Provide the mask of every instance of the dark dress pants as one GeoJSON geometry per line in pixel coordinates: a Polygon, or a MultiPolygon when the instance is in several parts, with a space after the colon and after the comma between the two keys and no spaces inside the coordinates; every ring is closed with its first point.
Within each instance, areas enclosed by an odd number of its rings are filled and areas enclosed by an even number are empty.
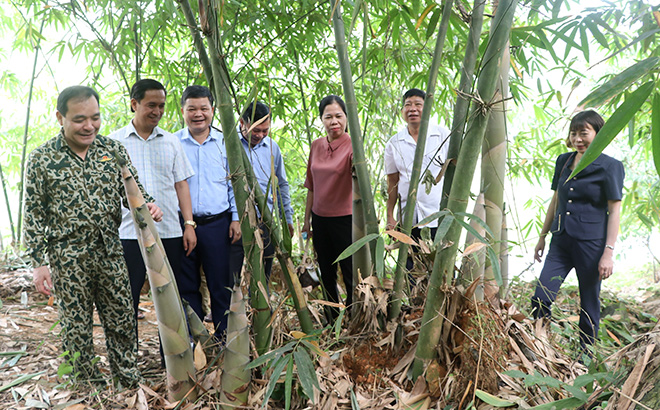
{"type": "MultiPolygon", "coordinates": [[[[409,253],[406,262],[406,269],[410,271],[414,268],[413,253],[419,252],[419,246],[414,245],[409,248],[409,253]]],[[[421,228],[413,228],[411,232],[411,237],[417,241],[421,239],[421,228]]],[[[437,227],[432,227],[434,228],[430,228],[431,239],[435,240],[435,236],[437,232],[437,227]]],[[[409,283],[413,284],[414,282],[410,276],[411,282],[409,283]]]]}
{"type": "Polygon", "coordinates": [[[574,238],[566,233],[553,234],[549,250],[532,300],[532,313],[534,318],[551,317],[551,305],[555,301],[560,287],[571,269],[575,268],[578,277],[581,307],[579,323],[581,345],[593,344],[598,334],[600,315],[600,301],[599,297],[601,285],[598,269],[598,265],[604,249],[605,239],[591,240],[579,240],[574,238]]]}
{"type": "MultiPolygon", "coordinates": [[[[259,225],[264,246],[263,257],[264,270],[267,280],[269,280],[271,274],[275,249],[274,251],[274,246],[271,240],[269,231],[265,224],[262,223],[259,225]]],[[[241,272],[244,260],[244,252],[242,238],[231,245],[230,268],[231,275],[238,274],[241,272]]]]}
{"type": "Polygon", "coordinates": [[[199,289],[201,284],[200,268],[203,267],[206,278],[211,301],[211,308],[216,338],[220,339],[227,327],[227,311],[230,307],[231,293],[234,283],[233,278],[229,271],[230,242],[229,233],[229,226],[231,222],[231,212],[226,212],[217,219],[205,224],[198,224],[196,229],[197,245],[190,255],[183,258],[181,271],[177,278],[177,283],[181,297],[185,299],[200,318],[204,317],[202,309],[202,296],[199,289]]]}
{"type": "MultiPolygon", "coordinates": [[[[323,217],[312,213],[313,244],[317,254],[317,259],[321,273],[323,289],[326,299],[331,302],[341,303],[337,286],[337,266],[334,262],[345,249],[352,244],[352,215],[336,217],[323,217]]],[[[346,291],[346,306],[351,306],[353,294],[352,271],[352,256],[339,261],[346,291]]],[[[329,321],[333,322],[339,315],[339,309],[325,306],[325,314],[329,321]]]]}

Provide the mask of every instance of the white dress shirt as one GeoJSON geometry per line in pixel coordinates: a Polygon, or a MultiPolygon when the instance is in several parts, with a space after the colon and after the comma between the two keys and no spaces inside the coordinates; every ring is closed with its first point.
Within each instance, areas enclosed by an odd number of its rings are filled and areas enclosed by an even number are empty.
{"type": "MultiPolygon", "coordinates": [[[[443,178],[436,184],[431,186],[429,190],[424,182],[424,176],[428,171],[434,179],[438,176],[444,163],[447,159],[449,140],[449,130],[437,125],[429,125],[422,166],[413,222],[415,224],[434,213],[439,211],[440,202],[442,197],[443,178]]],[[[384,161],[386,174],[399,173],[398,192],[401,203],[401,209],[405,211],[416,148],[416,142],[410,134],[406,125],[401,130],[390,139],[385,148],[384,161]]],[[[425,226],[432,227],[437,227],[437,219],[425,226]]]]}

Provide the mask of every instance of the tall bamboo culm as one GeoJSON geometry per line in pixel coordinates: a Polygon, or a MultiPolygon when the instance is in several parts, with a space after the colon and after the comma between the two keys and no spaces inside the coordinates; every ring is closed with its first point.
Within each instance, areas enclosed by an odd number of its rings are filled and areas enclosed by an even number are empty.
{"type": "MultiPolygon", "coordinates": [[[[265,194],[259,189],[254,189],[256,202],[260,210],[263,222],[269,229],[271,241],[275,249],[275,254],[280,264],[285,282],[292,298],[303,333],[311,334],[314,330],[313,324],[305,296],[290,255],[281,242],[281,229],[288,229],[288,227],[282,227],[275,221],[271,212],[267,205],[265,194]]],[[[247,174],[248,180],[257,180],[246,153],[242,149],[243,160],[247,174]]]]}
{"type": "Polygon", "coordinates": [[[251,276],[251,305],[254,310],[253,321],[255,344],[258,353],[262,354],[269,349],[271,332],[267,324],[270,323],[271,314],[266,290],[268,286],[263,267],[262,258],[263,246],[259,232],[254,205],[254,200],[251,196],[244,163],[242,157],[243,148],[237,131],[232,100],[232,87],[222,50],[222,40],[216,14],[220,7],[216,0],[202,0],[200,9],[202,32],[207,35],[210,60],[215,90],[216,105],[224,134],[225,145],[237,210],[240,217],[243,246],[247,264],[247,270],[251,276]]]}
{"type": "Polygon", "coordinates": [[[25,165],[27,153],[27,147],[32,98],[34,86],[34,81],[36,77],[37,69],[37,64],[40,51],[40,44],[45,23],[48,18],[48,13],[45,13],[42,20],[36,46],[35,44],[33,66],[28,95],[26,111],[26,116],[22,146],[20,171],[19,194],[19,206],[17,222],[17,230],[16,234],[17,238],[16,242],[17,244],[21,242],[22,227],[23,193],[23,183],[25,176],[25,165]]]}
{"type": "MultiPolygon", "coordinates": [[[[496,255],[500,255],[501,243],[500,244],[503,215],[504,183],[506,175],[507,141],[506,112],[506,99],[508,95],[508,78],[510,65],[509,61],[510,57],[508,42],[503,51],[494,102],[485,135],[482,151],[481,171],[482,179],[482,190],[484,194],[486,215],[485,220],[493,235],[490,239],[490,245],[496,255]]],[[[499,297],[499,281],[501,284],[501,277],[496,279],[494,270],[490,260],[486,260],[484,272],[484,296],[493,302],[499,297]]]]}
{"type": "MultiPolygon", "coordinates": [[[[445,0],[443,4],[443,11],[435,46],[432,63],[429,72],[429,77],[419,133],[417,139],[416,147],[406,206],[403,212],[403,222],[401,226],[401,231],[410,237],[412,229],[414,210],[417,203],[417,194],[426,144],[430,116],[433,106],[438,73],[442,58],[442,54],[453,3],[453,0],[445,0]]],[[[407,274],[405,270],[409,247],[407,243],[400,242],[398,258],[394,278],[394,290],[389,309],[388,315],[390,320],[394,320],[399,317],[405,289],[408,283],[407,274]]]]}
{"type": "MultiPolygon", "coordinates": [[[[360,126],[357,105],[352,76],[352,72],[348,55],[344,24],[341,13],[341,0],[334,0],[329,2],[331,10],[337,52],[347,112],[348,123],[353,149],[353,162],[358,181],[364,212],[365,227],[364,231],[368,234],[379,232],[377,216],[375,210],[369,172],[364,151],[364,144],[360,126]]],[[[361,267],[363,276],[373,275],[373,266],[361,267]]],[[[373,242],[368,245],[372,261],[374,261],[375,253],[375,243],[373,242]]]]}
{"type": "Polygon", "coordinates": [[[461,147],[470,104],[469,96],[472,92],[474,86],[473,81],[476,63],[479,52],[479,42],[483,26],[483,19],[485,6],[486,2],[482,0],[475,0],[470,20],[470,25],[464,58],[462,66],[457,99],[454,109],[448,152],[448,159],[449,163],[444,177],[443,188],[443,194],[440,209],[446,208],[453,179],[456,167],[456,161],[461,147]]]}
{"type": "MultiPolygon", "coordinates": [[[[452,184],[448,205],[449,210],[454,213],[465,212],[478,157],[480,152],[491,107],[487,106],[494,96],[503,50],[507,46],[516,6],[518,0],[502,0],[498,7],[483,59],[482,69],[478,79],[478,95],[486,102],[474,103],[470,115],[466,134],[458,158],[456,173],[461,178],[455,178],[452,184]]],[[[442,318],[447,299],[443,287],[452,282],[461,229],[459,223],[453,222],[445,237],[445,242],[451,246],[438,248],[430,279],[425,307],[412,369],[413,380],[422,374],[426,367],[436,356],[436,347],[442,334],[442,318]]],[[[461,217],[455,214],[456,219],[461,217]]]]}
{"type": "Polygon", "coordinates": [[[119,156],[117,156],[121,170],[130,210],[136,228],[139,246],[145,263],[158,323],[158,327],[163,349],[167,374],[168,391],[172,399],[179,400],[186,398],[192,401],[197,397],[195,378],[195,371],[193,357],[185,314],[174,276],[150,213],[136,182],[127,166],[119,156]]]}

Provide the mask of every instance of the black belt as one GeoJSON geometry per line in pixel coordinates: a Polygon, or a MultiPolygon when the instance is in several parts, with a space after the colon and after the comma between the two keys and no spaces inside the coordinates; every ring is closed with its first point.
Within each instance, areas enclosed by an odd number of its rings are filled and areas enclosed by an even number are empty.
{"type": "Polygon", "coordinates": [[[230,213],[230,211],[228,210],[221,213],[213,215],[193,216],[193,220],[199,225],[204,225],[215,221],[222,218],[223,217],[230,213]]]}

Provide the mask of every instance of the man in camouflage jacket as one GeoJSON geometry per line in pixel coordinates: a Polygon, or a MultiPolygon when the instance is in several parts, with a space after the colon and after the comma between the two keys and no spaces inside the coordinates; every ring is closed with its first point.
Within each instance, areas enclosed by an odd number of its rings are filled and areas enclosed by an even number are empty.
{"type": "MultiPolygon", "coordinates": [[[[96,306],[105,334],[110,367],[114,381],[121,387],[133,387],[142,380],[136,363],[137,346],[135,336],[135,322],[127,273],[117,229],[121,221],[121,201],[127,202],[116,154],[130,162],[128,155],[120,143],[97,134],[101,123],[98,94],[90,87],[74,86],[62,91],[58,98],[56,116],[62,128],[59,134],[31,152],[26,172],[25,221],[25,239],[33,267],[33,281],[38,291],[47,295],[56,294],[65,351],[74,362],[74,373],[82,379],[102,382],[102,376],[96,366],[93,341],[93,311],[96,306]]],[[[148,206],[156,222],[162,217],[162,211],[152,202],[148,206]]],[[[154,201],[143,191],[147,202],[154,201]]],[[[135,170],[131,164],[130,169],[136,177],[135,170]]]]}

